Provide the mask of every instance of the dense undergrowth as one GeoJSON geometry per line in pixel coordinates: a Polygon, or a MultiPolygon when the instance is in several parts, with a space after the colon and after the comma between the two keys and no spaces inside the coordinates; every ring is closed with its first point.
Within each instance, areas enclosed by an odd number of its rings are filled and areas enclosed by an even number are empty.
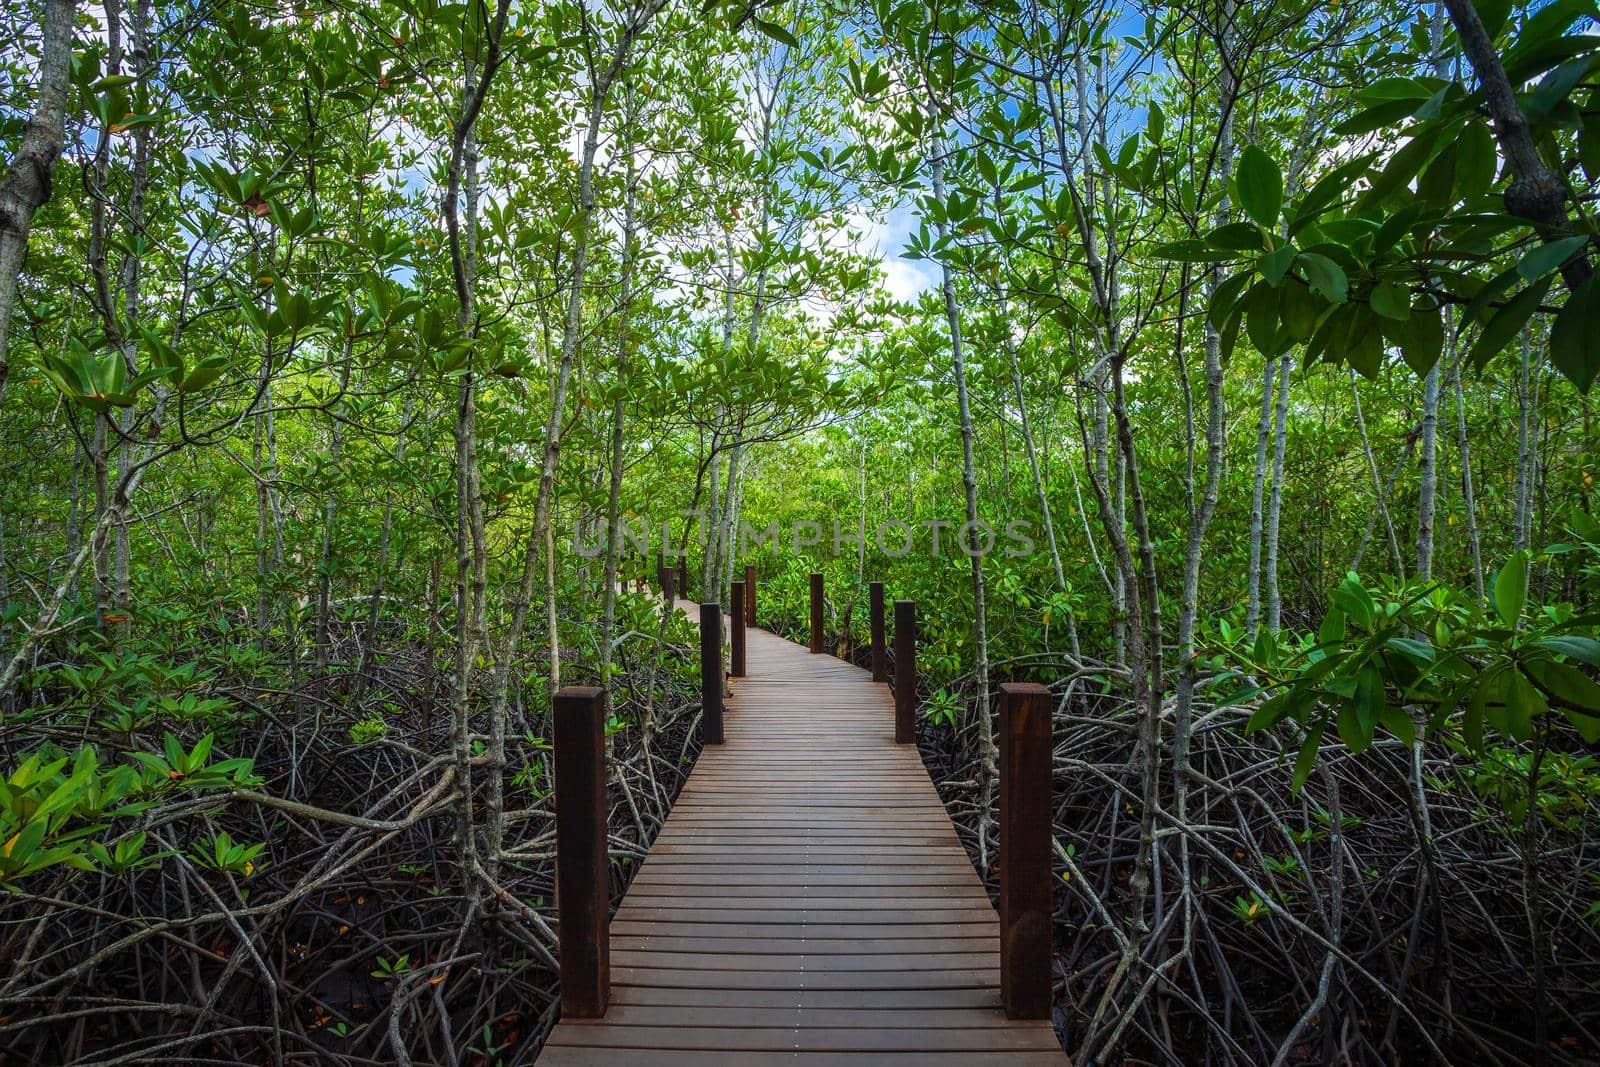
{"type": "MultiPolygon", "coordinates": [[[[18,1064],[149,1062],[169,1063],[396,1062],[396,1047],[419,1062],[531,1063],[557,1011],[553,879],[554,834],[548,714],[531,707],[516,715],[525,761],[505,768],[505,855],[493,883],[464,867],[458,842],[461,796],[443,703],[449,683],[428,640],[390,623],[366,640],[358,616],[336,629],[331,670],[317,674],[291,662],[306,651],[212,619],[172,618],[149,640],[113,652],[80,643],[43,647],[0,733],[0,751],[15,769],[3,791],[8,889],[0,899],[0,1060],[18,1064]]],[[[649,639],[624,643],[612,691],[612,897],[619,900],[698,754],[696,673],[688,621],[678,615],[666,628],[658,672],[649,639]],[[656,686],[648,748],[640,717],[648,685],[656,686]]],[[[642,632],[659,618],[650,599],[624,598],[642,632]]],[[[486,762],[480,738],[472,760],[486,762]]]]}
{"type": "MultiPolygon", "coordinates": [[[[1290,1064],[1451,1062],[1592,1064],[1600,1020],[1593,993],[1600,981],[1600,858],[1593,799],[1600,786],[1600,766],[1590,754],[1546,751],[1536,771],[1529,753],[1501,745],[1470,763],[1448,734],[1411,745],[1386,737],[1360,753],[1331,740],[1300,790],[1292,784],[1296,751],[1271,734],[1247,729],[1261,698],[1199,701],[1182,782],[1167,782],[1155,814],[1158,834],[1145,962],[1122,969],[1142,813],[1137,706],[1063,658],[1033,657],[997,672],[997,680],[1045,681],[1055,694],[1053,795],[1056,852],[1055,1023],[1068,1050],[1117,1039],[1133,1062],[1290,1064]],[[1106,1007],[1122,984],[1132,986],[1125,1015],[1107,1016],[1106,1007]]],[[[995,893],[993,802],[985,802],[972,675],[923,671],[918,735],[922,755],[976,867],[995,893]]],[[[868,655],[862,626],[843,627],[849,589],[830,598],[829,649],[865,667],[868,655]]],[[[763,618],[781,633],[801,634],[803,600],[791,596],[763,618]]],[[[1230,671],[1215,671],[1210,688],[1230,689],[1230,671]]]]}

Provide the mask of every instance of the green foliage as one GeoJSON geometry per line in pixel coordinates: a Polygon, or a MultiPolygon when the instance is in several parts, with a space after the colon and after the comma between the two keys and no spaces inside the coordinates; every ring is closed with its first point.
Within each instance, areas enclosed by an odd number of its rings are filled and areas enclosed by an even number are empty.
{"type": "MultiPolygon", "coordinates": [[[[145,854],[145,831],[106,834],[122,820],[134,819],[177,791],[215,792],[257,784],[250,759],[233,759],[209,762],[213,738],[207,733],[187,751],[171,733],[166,735],[163,753],[129,752],[131,763],[105,764],[95,748],[85,745],[69,756],[46,747],[22,760],[0,787],[0,888],[18,890],[25,879],[58,868],[122,874],[156,864],[169,853],[145,854]]],[[[243,858],[253,860],[260,846],[243,858]]]]}
{"type": "Polygon", "coordinates": [[[1586,670],[1600,665],[1600,618],[1575,614],[1569,605],[1552,605],[1531,613],[1526,602],[1529,557],[1517,552],[1506,562],[1494,584],[1493,609],[1473,603],[1469,596],[1432,584],[1369,588],[1353,573],[1330,592],[1330,606],[1317,637],[1286,645],[1263,634],[1252,648],[1228,647],[1241,675],[1260,679],[1269,696],[1252,712],[1247,729],[1260,731],[1293,721],[1302,738],[1293,780],[1297,789],[1303,784],[1329,727],[1354,753],[1366,750],[1381,732],[1408,746],[1418,737],[1413,707],[1432,734],[1441,734],[1475,758],[1484,756],[1486,729],[1506,743],[1561,736],[1568,730],[1585,744],[1600,741],[1600,688],[1586,670]]]}
{"type": "Polygon", "coordinates": [[[189,851],[191,858],[205,868],[221,873],[250,876],[260,868],[255,861],[266,847],[264,843],[248,844],[236,843],[226,831],[218,831],[212,840],[197,845],[189,851]]]}
{"type": "MultiPolygon", "coordinates": [[[[1241,151],[1235,190],[1249,221],[1226,223],[1203,236],[1160,244],[1155,255],[1188,262],[1244,262],[1244,269],[1212,294],[1210,316],[1231,343],[1243,321],[1253,345],[1268,357],[1302,343],[1308,360],[1347,364],[1372,379],[1378,375],[1386,346],[1393,346],[1420,377],[1439,359],[1446,306],[1464,305],[1454,331],[1480,327],[1471,361],[1481,368],[1510,343],[1538,312],[1558,269],[1591,256],[1592,234],[1537,228],[1500,194],[1516,180],[1509,167],[1497,177],[1495,139],[1484,117],[1484,91],[1471,85],[1435,77],[1381,77],[1356,93],[1362,108],[1336,127],[1348,137],[1386,129],[1398,148],[1356,156],[1331,170],[1299,197],[1284,206],[1282,174],[1272,156],[1254,144],[1241,151]],[[1514,266],[1496,272],[1491,263],[1512,258],[1514,266]]],[[[1600,117],[1595,39],[1580,29],[1588,4],[1552,4],[1507,34],[1505,66],[1514,84],[1531,86],[1518,100],[1546,157],[1589,165],[1588,130],[1600,117]]],[[[1583,392],[1600,371],[1593,324],[1600,313],[1600,287],[1589,281],[1571,292],[1548,331],[1551,363],[1583,392]]]]}

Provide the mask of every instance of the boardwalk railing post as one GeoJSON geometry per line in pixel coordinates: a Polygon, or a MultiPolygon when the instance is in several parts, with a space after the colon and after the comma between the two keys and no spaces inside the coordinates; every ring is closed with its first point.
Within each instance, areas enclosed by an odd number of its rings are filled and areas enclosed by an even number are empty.
{"type": "Polygon", "coordinates": [[[595,687],[568,687],[556,692],[553,705],[557,840],[557,904],[562,1016],[569,1018],[599,1018],[605,1014],[609,999],[609,950],[608,931],[609,889],[605,749],[606,691],[595,687]]]}
{"type": "Polygon", "coordinates": [[[730,584],[730,609],[729,613],[731,673],[733,677],[744,677],[746,673],[746,625],[745,606],[746,588],[745,583],[736,581],[730,584]]]}
{"type": "Polygon", "coordinates": [[[689,588],[689,579],[687,553],[679,557],[677,568],[677,588],[681,594],[686,594],[689,588]]]}
{"type": "Polygon", "coordinates": [[[673,570],[664,566],[661,570],[661,586],[663,597],[669,607],[676,598],[675,577],[673,570]]]}
{"type": "Polygon", "coordinates": [[[1051,694],[1045,686],[1029,683],[1002,684],[999,730],[999,911],[1001,930],[1001,996],[1008,1018],[1034,1019],[1050,1017],[1052,989],[1051,970],[1052,915],[1051,794],[1051,694]]]}
{"type": "Polygon", "coordinates": [[[745,611],[745,622],[747,626],[752,628],[756,626],[756,577],[754,565],[746,565],[744,586],[746,590],[745,611]]]}
{"type": "Polygon", "coordinates": [[[908,600],[895,600],[895,667],[893,688],[895,707],[895,742],[900,743],[914,743],[916,739],[915,730],[915,716],[917,705],[917,684],[915,602],[908,600]]]}
{"type": "Polygon", "coordinates": [[[720,744],[724,742],[722,706],[723,684],[721,619],[721,605],[716,603],[700,604],[702,707],[701,723],[703,744],[720,744]]]}
{"type": "Polygon", "coordinates": [[[814,654],[821,654],[824,649],[824,592],[823,575],[819,572],[810,574],[810,642],[809,651],[814,654]]]}
{"type": "Polygon", "coordinates": [[[882,682],[886,680],[887,674],[885,635],[884,587],[882,582],[875,581],[869,584],[869,606],[871,637],[871,677],[874,682],[882,682]]]}

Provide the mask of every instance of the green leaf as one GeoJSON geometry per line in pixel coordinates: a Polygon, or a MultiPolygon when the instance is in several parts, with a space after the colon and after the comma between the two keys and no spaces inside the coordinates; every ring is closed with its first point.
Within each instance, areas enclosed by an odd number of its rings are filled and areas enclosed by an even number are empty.
{"type": "Polygon", "coordinates": [[[1441,127],[1435,122],[1417,127],[1411,139],[1393,155],[1381,173],[1374,178],[1370,187],[1359,203],[1366,208],[1380,205],[1391,196],[1403,191],[1420,170],[1432,157],[1438,142],[1441,127]]]}
{"type": "Polygon", "coordinates": [[[1593,276],[1570,296],[1556,317],[1550,333],[1550,351],[1552,361],[1559,371],[1583,393],[1587,393],[1600,370],[1600,276],[1593,276]]]}
{"type": "Polygon", "coordinates": [[[1513,669],[1506,674],[1505,714],[1502,731],[1516,740],[1525,741],[1531,738],[1533,729],[1532,722],[1533,718],[1548,708],[1543,697],[1521,671],[1513,669]]]}
{"type": "Polygon", "coordinates": [[[1425,377],[1437,362],[1444,348],[1444,330],[1441,311],[1437,308],[1415,309],[1409,318],[1403,322],[1386,321],[1384,325],[1383,333],[1398,346],[1407,365],[1420,377],[1425,377]]]}
{"type": "Polygon", "coordinates": [[[1562,714],[1574,727],[1585,742],[1592,745],[1600,742],[1600,716],[1587,715],[1563,709],[1562,714]]]}
{"type": "Polygon", "coordinates": [[[1363,666],[1357,675],[1353,702],[1363,732],[1369,742],[1386,702],[1386,693],[1384,681],[1376,666],[1370,662],[1363,666]]]}
{"type": "Polygon", "coordinates": [[[1237,222],[1218,227],[1207,235],[1206,242],[1213,248],[1230,251],[1259,251],[1265,248],[1265,241],[1261,232],[1258,228],[1247,222],[1237,222]]]}
{"type": "Polygon", "coordinates": [[[1481,752],[1483,748],[1483,730],[1486,708],[1487,688],[1487,678],[1471,688],[1471,695],[1463,722],[1463,739],[1469,750],[1475,752],[1481,752]]]}
{"type": "Polygon", "coordinates": [[[181,392],[193,392],[208,386],[217,380],[228,367],[228,359],[222,356],[212,356],[202,361],[185,376],[179,388],[181,392]]]}
{"type": "Polygon", "coordinates": [[[1279,289],[1279,304],[1278,311],[1282,332],[1285,339],[1294,343],[1304,342],[1313,335],[1319,318],[1327,306],[1311,294],[1307,286],[1298,279],[1291,279],[1279,289]]]}
{"type": "Polygon", "coordinates": [[[1370,747],[1372,736],[1364,730],[1360,713],[1353,702],[1347,702],[1341,705],[1337,714],[1336,722],[1339,736],[1352,753],[1360,754],[1370,747]]]}
{"type": "Polygon", "coordinates": [[[792,33],[782,26],[775,23],[758,18],[752,17],[751,22],[765,35],[791,48],[798,48],[799,42],[792,33]]]}
{"type": "Polygon", "coordinates": [[[1346,630],[1346,614],[1337,607],[1330,607],[1320,625],[1318,637],[1318,643],[1322,645],[1336,645],[1343,640],[1346,630]]]}
{"type": "Polygon", "coordinates": [[[1293,263],[1297,253],[1295,247],[1291,244],[1287,243],[1260,257],[1258,268],[1263,278],[1275,286],[1279,285],[1293,263]]]}
{"type": "Polygon", "coordinates": [[[1159,244],[1151,252],[1156,258],[1184,262],[1214,262],[1225,257],[1219,256],[1214,248],[1206,241],[1198,239],[1186,239],[1159,244]]]}
{"type": "Polygon", "coordinates": [[[1470,361],[1480,369],[1495,355],[1507,346],[1526,324],[1536,310],[1550,286],[1551,278],[1547,275],[1523,290],[1494,313],[1484,326],[1470,353],[1470,361]]]}
{"type": "Polygon", "coordinates": [[[1316,761],[1326,724],[1320,723],[1310,731],[1301,746],[1295,762],[1291,785],[1293,791],[1297,794],[1301,791],[1316,761]]]}
{"type": "Polygon", "coordinates": [[[1506,23],[1513,5],[1512,0],[1473,0],[1472,6],[1477,12],[1485,30],[1491,40],[1497,36],[1506,23]]]}
{"type": "Polygon", "coordinates": [[[1519,550],[1511,555],[1496,578],[1493,596],[1496,610],[1504,624],[1509,627],[1515,627],[1520,620],[1527,594],[1527,554],[1525,550],[1519,550]]]}
{"type": "Polygon", "coordinates": [[[1416,731],[1415,724],[1402,708],[1387,705],[1380,714],[1380,721],[1385,728],[1408,748],[1414,747],[1416,740],[1416,731]]]}
{"type": "Polygon", "coordinates": [[[1394,282],[1383,282],[1375,286],[1370,295],[1370,306],[1375,313],[1386,318],[1403,321],[1409,318],[1411,313],[1409,291],[1394,282]]]}
{"type": "Polygon", "coordinates": [[[1208,307],[1208,320],[1214,329],[1222,330],[1229,314],[1237,304],[1240,295],[1252,278],[1252,272],[1245,270],[1229,277],[1216,286],[1211,295],[1208,307]]]}
{"type": "Polygon", "coordinates": [[[1425,667],[1434,661],[1434,650],[1427,642],[1407,637],[1394,637],[1386,640],[1386,646],[1400,653],[1420,666],[1425,667]]]}
{"type": "Polygon", "coordinates": [[[1343,269],[1329,257],[1314,252],[1304,252],[1298,258],[1298,262],[1304,270],[1311,290],[1333,303],[1340,303],[1346,300],[1348,295],[1348,281],[1343,269]]]}
{"type": "Polygon", "coordinates": [[[1466,126],[1456,144],[1455,195],[1460,200],[1471,201],[1486,193],[1493,183],[1498,160],[1492,134],[1485,123],[1474,121],[1466,126]]]}
{"type": "Polygon", "coordinates": [[[1278,295],[1269,283],[1263,280],[1256,283],[1243,299],[1242,304],[1245,314],[1245,325],[1251,342],[1259,352],[1269,357],[1276,356],[1285,346],[1279,337],[1278,295]]]}
{"type": "Polygon", "coordinates": [[[1409,99],[1385,100],[1356,114],[1335,127],[1334,132],[1342,136],[1356,136],[1396,123],[1410,116],[1421,106],[1425,98],[1409,99]]]}
{"type": "Polygon", "coordinates": [[[1284,186],[1282,173],[1276,162],[1258,146],[1248,145],[1241,154],[1236,171],[1235,183],[1240,204],[1247,214],[1261,227],[1269,230],[1276,225],[1282,208],[1284,186]]]}
{"type": "Polygon", "coordinates": [[[1298,690],[1289,690],[1264,701],[1252,714],[1246,725],[1245,732],[1250,733],[1269,728],[1301,710],[1314,699],[1309,692],[1298,690]]]}
{"type": "Polygon", "coordinates": [[[1557,703],[1569,706],[1572,711],[1587,712],[1591,716],[1600,716],[1600,687],[1579,669],[1568,664],[1542,659],[1533,659],[1523,665],[1534,682],[1557,703]]]}
{"type": "Polygon", "coordinates": [[[1589,239],[1586,235],[1565,238],[1535,247],[1525,254],[1518,262],[1517,269],[1525,281],[1532,282],[1560,266],[1588,244],[1589,239]]]}
{"type": "Polygon", "coordinates": [[[1600,641],[1587,637],[1564,635],[1544,638],[1535,643],[1539,646],[1592,666],[1600,667],[1600,641]]]}

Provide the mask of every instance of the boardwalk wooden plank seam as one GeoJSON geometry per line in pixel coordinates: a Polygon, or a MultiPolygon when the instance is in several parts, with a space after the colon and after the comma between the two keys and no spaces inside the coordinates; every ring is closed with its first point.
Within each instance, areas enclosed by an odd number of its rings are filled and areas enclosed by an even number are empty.
{"type": "Polygon", "coordinates": [[[724,709],[725,745],[706,748],[611,924],[613,1005],[604,1019],[560,1021],[537,1060],[540,1065],[804,1064],[1066,1064],[1049,1022],[1008,1020],[1000,1008],[998,919],[913,746],[894,744],[894,706],[888,686],[872,683],[868,672],[753,628],[746,639],[747,677],[735,679],[724,709]]]}

